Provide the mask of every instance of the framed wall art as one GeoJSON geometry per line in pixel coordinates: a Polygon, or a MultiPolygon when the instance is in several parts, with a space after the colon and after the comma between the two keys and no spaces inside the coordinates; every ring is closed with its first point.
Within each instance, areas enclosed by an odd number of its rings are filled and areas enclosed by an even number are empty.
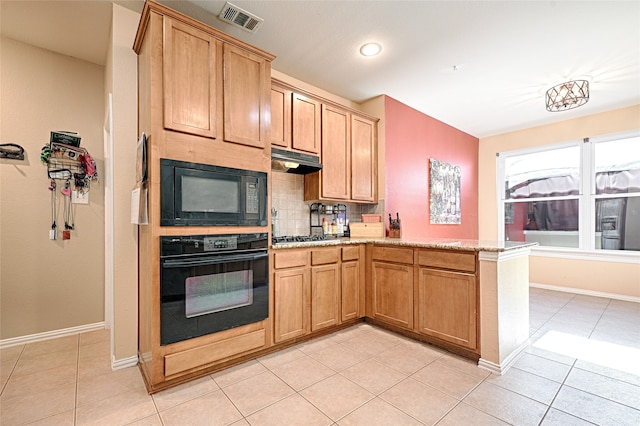
{"type": "Polygon", "coordinates": [[[430,224],[461,224],[461,207],[460,203],[461,195],[461,167],[446,162],[430,159],[430,224]]]}

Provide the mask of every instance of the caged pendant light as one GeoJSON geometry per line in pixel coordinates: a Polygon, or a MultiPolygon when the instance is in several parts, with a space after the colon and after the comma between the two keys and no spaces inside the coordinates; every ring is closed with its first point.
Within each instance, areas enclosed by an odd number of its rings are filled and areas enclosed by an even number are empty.
{"type": "Polygon", "coordinates": [[[551,112],[562,111],[573,109],[583,105],[587,103],[589,99],[589,83],[585,80],[577,80],[573,81],[570,81],[557,85],[546,91],[546,109],[551,112]]]}

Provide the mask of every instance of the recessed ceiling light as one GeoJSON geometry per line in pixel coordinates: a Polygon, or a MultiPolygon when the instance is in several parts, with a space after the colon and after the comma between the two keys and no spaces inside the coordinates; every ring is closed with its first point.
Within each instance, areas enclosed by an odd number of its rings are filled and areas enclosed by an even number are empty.
{"type": "Polygon", "coordinates": [[[371,42],[372,43],[367,43],[361,46],[360,49],[360,53],[364,56],[374,56],[378,54],[382,51],[382,47],[381,45],[377,43],[371,42]]]}

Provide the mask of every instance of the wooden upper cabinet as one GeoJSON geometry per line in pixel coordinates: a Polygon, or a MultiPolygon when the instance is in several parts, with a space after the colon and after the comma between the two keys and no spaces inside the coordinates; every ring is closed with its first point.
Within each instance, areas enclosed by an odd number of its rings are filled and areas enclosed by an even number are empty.
{"type": "Polygon", "coordinates": [[[270,81],[270,61],[263,56],[215,36],[213,29],[211,33],[168,16],[164,16],[163,59],[164,128],[170,130],[262,148],[268,144],[270,105],[269,95],[270,81]]]}
{"type": "Polygon", "coordinates": [[[282,148],[291,148],[291,104],[292,94],[291,90],[272,84],[271,91],[271,145],[282,148]]]}
{"type": "Polygon", "coordinates": [[[322,138],[321,161],[324,167],[320,172],[310,174],[305,176],[305,200],[322,200],[347,201],[365,203],[377,203],[377,120],[359,114],[351,110],[330,104],[322,104],[322,138]]]}
{"type": "Polygon", "coordinates": [[[322,105],[322,148],[321,161],[324,168],[320,171],[321,187],[321,194],[322,198],[349,200],[351,193],[351,182],[350,139],[351,115],[343,109],[333,107],[329,105],[322,105]]]}
{"type": "Polygon", "coordinates": [[[373,202],[377,202],[377,173],[376,142],[377,138],[376,131],[376,121],[355,115],[351,115],[351,199],[355,201],[373,202]]]}
{"type": "Polygon", "coordinates": [[[259,56],[232,45],[224,44],[224,141],[259,147],[265,147],[266,143],[263,130],[266,124],[264,118],[267,113],[268,103],[265,103],[265,86],[268,82],[266,60],[259,56]]]}
{"type": "Polygon", "coordinates": [[[218,53],[221,43],[209,34],[166,16],[164,22],[163,68],[164,100],[164,128],[173,130],[213,138],[219,137],[216,115],[218,108],[218,53]]]}
{"type": "Polygon", "coordinates": [[[320,153],[321,139],[321,103],[314,99],[297,93],[293,93],[292,98],[292,135],[291,148],[302,151],[318,155],[320,153]]]}

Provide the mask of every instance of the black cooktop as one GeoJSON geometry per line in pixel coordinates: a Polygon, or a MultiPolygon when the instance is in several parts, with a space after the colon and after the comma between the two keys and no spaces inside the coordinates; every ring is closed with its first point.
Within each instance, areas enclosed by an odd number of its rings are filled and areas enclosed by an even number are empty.
{"type": "Polygon", "coordinates": [[[323,235],[306,235],[302,236],[286,236],[272,237],[272,244],[298,242],[321,241],[327,238],[323,235]]]}

